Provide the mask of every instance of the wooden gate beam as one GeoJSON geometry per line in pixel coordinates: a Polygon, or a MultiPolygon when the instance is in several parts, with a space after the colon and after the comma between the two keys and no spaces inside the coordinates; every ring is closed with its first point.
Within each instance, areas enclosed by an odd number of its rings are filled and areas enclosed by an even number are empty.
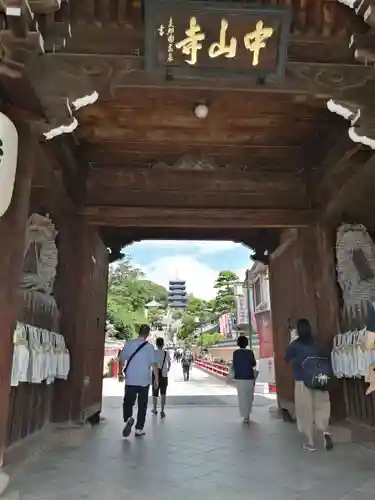
{"type": "Polygon", "coordinates": [[[375,79],[375,73],[372,67],[358,66],[353,59],[353,64],[312,63],[287,61],[286,66],[286,77],[279,81],[268,79],[264,85],[259,85],[255,81],[240,79],[216,79],[176,78],[170,81],[155,79],[144,70],[144,58],[140,56],[122,55],[114,55],[70,54],[66,52],[55,54],[50,54],[45,57],[60,61],[62,67],[70,67],[90,74],[90,79],[103,99],[120,98],[127,88],[132,87],[157,88],[227,90],[239,90],[245,92],[290,94],[297,95],[304,95],[325,100],[333,97],[337,99],[353,99],[357,96],[360,88],[362,98],[373,93],[373,83],[375,79]],[[90,68],[95,69],[90,73],[90,68]]]}
{"type": "Polygon", "coordinates": [[[373,186],[375,182],[375,154],[365,164],[357,167],[355,172],[342,187],[335,192],[330,200],[324,208],[324,217],[328,219],[335,219],[341,217],[343,213],[350,212],[350,208],[355,208],[358,201],[363,199],[363,191],[368,186],[373,186]]]}
{"type": "Polygon", "coordinates": [[[124,227],[144,227],[195,228],[236,228],[267,227],[271,228],[286,227],[307,227],[315,220],[315,212],[310,210],[270,209],[243,209],[177,208],[155,207],[99,206],[88,206],[81,212],[87,216],[90,223],[99,226],[124,227]]]}

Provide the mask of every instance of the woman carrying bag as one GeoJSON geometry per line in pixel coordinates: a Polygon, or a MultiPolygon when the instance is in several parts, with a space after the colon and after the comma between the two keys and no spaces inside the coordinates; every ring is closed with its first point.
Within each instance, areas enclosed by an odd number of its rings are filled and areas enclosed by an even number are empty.
{"type": "Polygon", "coordinates": [[[256,362],[254,354],[252,350],[247,348],[249,343],[246,336],[241,335],[237,341],[238,349],[234,351],[232,365],[229,374],[229,379],[233,379],[235,382],[237,390],[240,414],[245,424],[250,424],[250,416],[252,409],[253,401],[254,397],[255,381],[258,373],[256,369],[256,362]]]}
{"type": "Polygon", "coordinates": [[[154,415],[158,415],[157,407],[159,394],[160,392],[160,408],[161,406],[160,417],[165,419],[165,412],[166,396],[168,384],[168,373],[170,369],[171,365],[171,361],[170,356],[168,351],[164,349],[164,339],[160,337],[156,339],[156,345],[155,358],[158,366],[159,376],[159,385],[156,387],[153,386],[153,407],[152,412],[154,415]]]}

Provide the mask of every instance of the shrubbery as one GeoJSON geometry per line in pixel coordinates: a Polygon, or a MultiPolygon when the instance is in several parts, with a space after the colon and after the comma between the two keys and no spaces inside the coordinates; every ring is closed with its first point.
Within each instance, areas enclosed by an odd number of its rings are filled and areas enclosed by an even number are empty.
{"type": "Polygon", "coordinates": [[[201,346],[208,347],[212,346],[224,340],[224,336],[219,333],[215,332],[217,333],[202,333],[197,343],[197,345],[201,346]]]}

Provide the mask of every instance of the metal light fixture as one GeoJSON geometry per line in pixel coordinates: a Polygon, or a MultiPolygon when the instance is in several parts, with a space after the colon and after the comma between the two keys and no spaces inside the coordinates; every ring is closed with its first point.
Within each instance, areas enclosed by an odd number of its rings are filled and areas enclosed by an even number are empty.
{"type": "Polygon", "coordinates": [[[209,110],[207,105],[203,103],[201,103],[195,106],[194,112],[195,116],[199,119],[204,119],[207,117],[209,110]]]}

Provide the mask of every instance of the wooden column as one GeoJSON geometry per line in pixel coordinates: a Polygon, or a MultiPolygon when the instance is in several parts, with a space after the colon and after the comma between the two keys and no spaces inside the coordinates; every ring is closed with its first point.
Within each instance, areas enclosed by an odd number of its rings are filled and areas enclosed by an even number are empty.
{"type": "Polygon", "coordinates": [[[101,401],[105,328],[106,298],[108,275],[108,253],[94,227],[88,225],[85,217],[68,212],[59,215],[56,221],[59,232],[58,242],[59,256],[59,266],[57,272],[56,294],[60,315],[60,330],[66,340],[71,356],[71,371],[67,381],[56,381],[52,417],[54,422],[81,422],[101,412],[101,401]]]}
{"type": "MultiPolygon", "coordinates": [[[[335,233],[334,229],[318,224],[311,230],[314,241],[315,258],[313,258],[316,308],[317,326],[321,342],[331,349],[333,338],[336,334],[340,332],[340,316],[338,296],[338,287],[335,263],[335,233]]],[[[339,380],[335,380],[331,392],[332,420],[338,420],[343,419],[346,415],[344,392],[344,387],[343,382],[339,380]]]]}
{"type": "Polygon", "coordinates": [[[85,326],[85,316],[87,312],[87,299],[89,287],[89,262],[87,244],[87,226],[83,217],[70,212],[60,213],[56,221],[59,233],[58,238],[59,262],[57,271],[56,294],[60,315],[60,331],[64,336],[71,355],[71,371],[67,381],[56,381],[52,417],[53,421],[62,422],[77,421],[81,419],[80,403],[82,396],[84,372],[85,326]]]}
{"type": "Polygon", "coordinates": [[[27,221],[29,213],[29,203],[34,156],[33,151],[33,145],[27,133],[21,132],[19,138],[19,153],[14,192],[10,207],[0,220],[0,349],[0,466],[2,465],[6,442],[6,431],[9,402],[10,383],[13,349],[13,334],[18,310],[17,293],[22,274],[25,238],[27,221]]]}
{"type": "MultiPolygon", "coordinates": [[[[315,225],[307,228],[296,229],[286,234],[280,246],[271,256],[270,269],[271,302],[274,337],[276,379],[280,406],[293,414],[294,408],[293,380],[291,370],[283,360],[285,349],[290,340],[289,327],[295,328],[297,319],[305,316],[311,323],[314,330],[318,331],[321,342],[330,347],[335,334],[339,332],[339,312],[334,260],[334,244],[329,230],[321,225],[315,225]]],[[[345,416],[343,391],[342,386],[339,382],[333,386],[331,397],[332,401],[332,417],[337,420],[345,416]]]]}

